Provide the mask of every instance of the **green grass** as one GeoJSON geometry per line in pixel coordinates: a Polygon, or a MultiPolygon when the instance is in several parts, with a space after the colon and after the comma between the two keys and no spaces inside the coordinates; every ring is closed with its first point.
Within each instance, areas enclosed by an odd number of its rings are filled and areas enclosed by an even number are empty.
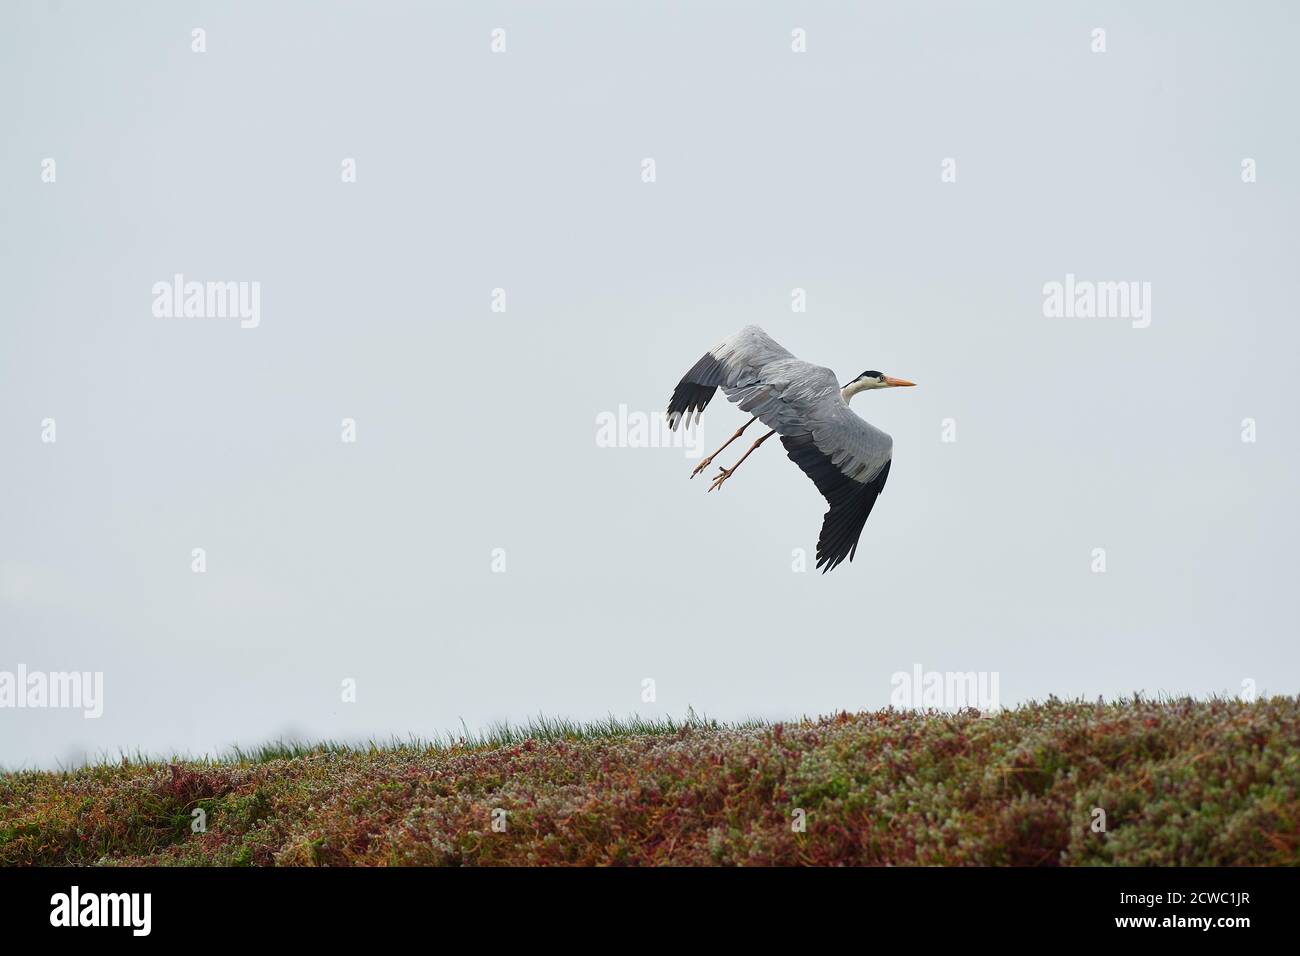
{"type": "MultiPolygon", "coordinates": [[[[620,718],[612,714],[604,720],[586,722],[540,715],[520,724],[497,722],[476,733],[463,728],[460,734],[445,734],[432,738],[391,738],[386,741],[369,740],[363,743],[327,740],[310,744],[293,741],[271,741],[248,749],[235,744],[214,761],[202,756],[195,761],[222,764],[250,764],[329,753],[373,753],[379,751],[410,751],[423,753],[461,748],[476,749],[512,746],[529,740],[539,743],[559,741],[583,741],[614,737],[677,734],[683,727],[701,731],[745,728],[764,726],[761,721],[723,723],[698,715],[692,710],[680,722],[671,717],[649,718],[636,715],[620,718]]],[[[139,756],[127,759],[136,763],[159,763],[157,759],[139,756]]]]}
{"type": "Polygon", "coordinates": [[[204,759],[159,761],[137,756],[73,770],[0,774],[0,864],[349,865],[497,865],[680,864],[1293,865],[1300,862],[1300,704],[1292,697],[1259,701],[1129,700],[1108,704],[1050,700],[993,715],[884,711],[775,724],[725,724],[692,715],[683,721],[612,718],[589,724],[553,719],[430,740],[316,744],[275,743],[204,759]],[[207,819],[203,833],[192,830],[196,809],[207,819]],[[1106,830],[1094,829],[1101,809],[1106,830]]]}
{"type": "MultiPolygon", "coordinates": [[[[424,753],[460,749],[480,749],[510,746],[528,741],[539,743],[592,740],[614,737],[678,734],[683,728],[702,731],[735,730],[768,726],[762,721],[721,722],[696,714],[692,708],[682,720],[669,716],[650,718],[634,715],[624,718],[611,715],[603,720],[581,721],[539,715],[520,724],[496,722],[479,731],[464,729],[459,733],[447,733],[434,737],[391,737],[386,740],[369,739],[362,742],[330,739],[309,743],[293,740],[274,740],[253,746],[232,745],[219,755],[174,754],[164,757],[140,752],[120,753],[114,757],[103,756],[91,765],[163,766],[178,763],[194,766],[227,766],[257,764],[333,753],[364,754],[380,752],[413,752],[424,753]]],[[[0,768],[0,776],[11,776],[22,771],[0,768]]],[[[75,772],[80,766],[60,767],[59,773],[75,772]]]]}

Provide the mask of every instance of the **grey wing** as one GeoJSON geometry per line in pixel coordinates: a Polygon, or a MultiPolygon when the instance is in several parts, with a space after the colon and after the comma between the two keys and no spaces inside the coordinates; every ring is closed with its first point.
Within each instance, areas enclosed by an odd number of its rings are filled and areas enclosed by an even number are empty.
{"type": "Polygon", "coordinates": [[[718,387],[741,387],[758,381],[763,368],[778,360],[791,359],[792,355],[756,325],[750,325],[724,340],[704,354],[678,383],[668,404],[667,417],[670,428],[674,430],[685,419],[687,426],[696,420],[713,397],[718,387]]]}
{"type": "Polygon", "coordinates": [[[782,435],[781,440],[789,457],[812,479],[830,506],[824,517],[817,545],[817,565],[824,573],[839,565],[846,557],[852,562],[863,529],[879,495],[883,490],[890,470],[892,451],[886,451],[883,463],[874,473],[864,470],[859,478],[851,478],[835,460],[835,454],[823,450],[811,435],[794,437],[782,435]]]}
{"type": "Polygon", "coordinates": [[[892,457],[892,438],[855,414],[846,404],[831,370],[796,360],[782,360],[768,366],[759,382],[726,391],[728,397],[780,434],[788,455],[814,482],[831,507],[825,514],[817,548],[817,566],[825,572],[854,557],[863,527],[887,479],[892,457]]]}

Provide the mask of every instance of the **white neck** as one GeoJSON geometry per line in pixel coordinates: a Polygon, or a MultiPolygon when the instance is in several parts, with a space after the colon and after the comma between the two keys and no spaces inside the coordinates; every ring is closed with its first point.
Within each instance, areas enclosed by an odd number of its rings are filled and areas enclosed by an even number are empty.
{"type": "Polygon", "coordinates": [[[859,392],[874,387],[874,384],[868,380],[858,380],[850,383],[842,389],[841,395],[846,404],[850,402],[851,398],[859,392]]]}

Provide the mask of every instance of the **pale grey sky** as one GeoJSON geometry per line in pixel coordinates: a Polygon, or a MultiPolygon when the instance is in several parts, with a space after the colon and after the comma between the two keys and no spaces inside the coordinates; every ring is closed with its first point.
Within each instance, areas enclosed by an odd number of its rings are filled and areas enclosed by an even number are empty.
{"type": "MultiPolygon", "coordinates": [[[[1300,691],[1293,585],[1297,577],[1295,379],[1300,148],[1295,123],[1297,16],[1288,4],[792,3],[129,4],[13,2],[0,7],[0,670],[103,671],[105,713],[0,708],[0,765],[45,766],[118,749],[203,752],[293,732],[307,738],[426,734],[539,713],[585,719],[627,712],[782,717],[885,706],[897,670],[997,671],[1004,706],[1033,697],[1124,694],[1300,691]],[[602,412],[662,410],[675,383],[708,346],[753,321],[795,353],[848,377],[874,367],[921,387],[858,396],[853,408],[895,437],[893,470],[854,560],[828,575],[792,572],[792,550],[813,549],[825,502],[774,442],[714,495],[679,448],[599,448],[595,420],[602,412]],[[1066,277],[1151,283],[1151,323],[1044,317],[1043,285],[1066,277]],[[152,286],[174,276],[260,283],[260,321],[155,318],[152,286]],[[357,442],[340,440],[341,419],[356,419],[357,442]],[[791,311],[793,288],[807,290],[807,312],[791,311]],[[206,53],[191,51],[193,28],[206,29],[206,53]],[[202,547],[208,571],[192,573],[191,550],[202,547]]],[[[745,419],[718,397],[702,420],[708,451],[745,419]]]]}

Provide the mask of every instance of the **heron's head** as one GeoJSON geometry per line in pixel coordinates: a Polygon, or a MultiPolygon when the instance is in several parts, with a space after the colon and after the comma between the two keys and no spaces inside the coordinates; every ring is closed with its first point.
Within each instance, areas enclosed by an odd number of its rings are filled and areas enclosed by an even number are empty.
{"type": "Polygon", "coordinates": [[[842,391],[843,397],[847,401],[854,395],[861,391],[873,389],[914,386],[915,383],[902,379],[890,377],[878,371],[869,370],[862,373],[844,386],[842,391]]]}

